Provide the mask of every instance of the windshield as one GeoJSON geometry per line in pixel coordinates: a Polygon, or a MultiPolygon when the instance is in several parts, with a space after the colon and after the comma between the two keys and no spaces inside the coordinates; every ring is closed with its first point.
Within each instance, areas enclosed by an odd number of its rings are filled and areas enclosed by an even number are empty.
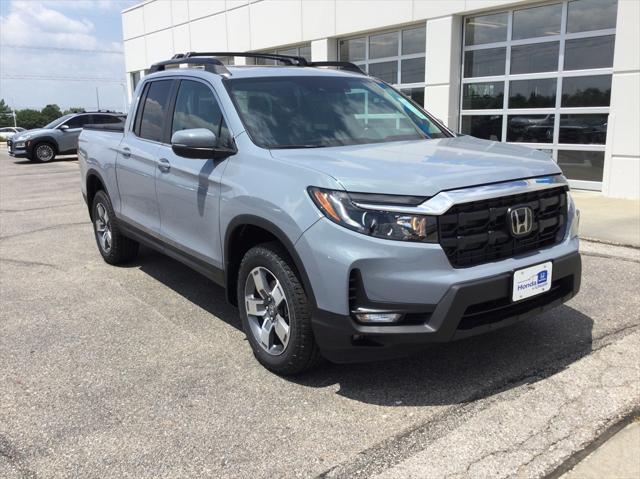
{"type": "Polygon", "coordinates": [[[305,76],[232,79],[224,81],[249,134],[255,143],[264,148],[305,148],[363,144],[394,141],[441,138],[449,135],[440,128],[415,104],[386,84],[369,78],[355,77],[311,77],[305,76]]]}
{"type": "Polygon", "coordinates": [[[55,128],[61,124],[65,121],[73,116],[73,114],[69,114],[61,117],[51,122],[42,128],[47,129],[51,129],[55,128]]]}

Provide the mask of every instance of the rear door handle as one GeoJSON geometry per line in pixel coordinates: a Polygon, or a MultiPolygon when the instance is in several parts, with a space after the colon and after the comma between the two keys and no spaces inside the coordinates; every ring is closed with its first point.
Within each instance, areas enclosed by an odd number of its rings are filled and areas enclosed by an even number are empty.
{"type": "Polygon", "coordinates": [[[159,160],[158,167],[161,172],[166,173],[170,171],[171,166],[168,160],[164,158],[163,158],[159,160]]]}
{"type": "Polygon", "coordinates": [[[121,153],[124,158],[130,158],[131,154],[131,152],[129,148],[128,147],[124,147],[121,152],[121,153]]]}

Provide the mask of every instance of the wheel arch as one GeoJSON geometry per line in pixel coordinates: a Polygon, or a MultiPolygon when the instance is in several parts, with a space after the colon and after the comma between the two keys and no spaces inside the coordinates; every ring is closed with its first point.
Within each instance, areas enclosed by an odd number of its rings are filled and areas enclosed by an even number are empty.
{"type": "Polygon", "coordinates": [[[87,205],[90,217],[91,217],[92,213],[92,205],[95,195],[98,191],[103,190],[111,198],[107,189],[106,183],[103,178],[101,174],[97,170],[93,169],[89,169],[86,174],[85,184],[86,188],[87,205]]]}
{"type": "Polygon", "coordinates": [[[282,245],[290,257],[299,276],[308,297],[314,309],[316,304],[312,286],[303,263],[292,242],[282,229],[266,219],[253,215],[241,215],[234,218],[229,224],[226,230],[224,241],[225,282],[227,299],[231,304],[237,305],[236,291],[240,261],[246,252],[255,245],[274,240],[282,245]],[[247,233],[255,233],[248,237],[247,233]]]}
{"type": "Polygon", "coordinates": [[[32,153],[36,146],[40,144],[41,143],[45,143],[50,144],[53,148],[56,154],[60,153],[59,152],[59,148],[58,144],[56,140],[53,136],[45,135],[47,136],[37,137],[31,140],[32,141],[32,145],[31,149],[32,153]]]}

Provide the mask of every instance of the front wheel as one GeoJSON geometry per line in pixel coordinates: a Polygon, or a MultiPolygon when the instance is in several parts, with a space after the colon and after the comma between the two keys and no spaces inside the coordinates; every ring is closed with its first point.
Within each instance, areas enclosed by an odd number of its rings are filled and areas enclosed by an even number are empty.
{"type": "Polygon", "coordinates": [[[138,253],[139,244],[135,241],[125,236],[120,232],[111,202],[107,194],[102,190],[97,192],[93,200],[92,213],[92,218],[97,246],[103,258],[107,263],[115,265],[125,263],[134,259],[138,253]]]}
{"type": "Polygon", "coordinates": [[[244,330],[255,355],[259,362],[268,369],[278,374],[289,375],[299,373],[315,366],[320,361],[320,354],[314,338],[311,326],[311,307],[303,287],[285,250],[278,243],[268,243],[251,248],[245,255],[240,265],[238,283],[238,302],[244,330]]]}
{"type": "Polygon", "coordinates": [[[37,144],[34,148],[33,153],[33,157],[36,161],[44,163],[49,162],[55,159],[56,153],[54,148],[51,144],[44,142],[37,144]]]}

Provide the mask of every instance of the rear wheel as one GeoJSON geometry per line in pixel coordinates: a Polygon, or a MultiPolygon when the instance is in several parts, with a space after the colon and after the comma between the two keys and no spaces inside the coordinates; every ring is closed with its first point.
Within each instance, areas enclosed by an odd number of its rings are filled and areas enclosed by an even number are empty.
{"type": "Polygon", "coordinates": [[[119,229],[109,197],[103,190],[97,192],[93,200],[92,213],[92,219],[94,228],[94,232],[98,248],[103,258],[107,263],[115,265],[125,263],[134,259],[138,253],[139,244],[135,241],[123,235],[119,229]]]}
{"type": "Polygon", "coordinates": [[[268,369],[276,373],[286,375],[295,374],[310,369],[318,363],[321,357],[311,329],[311,307],[303,287],[286,252],[278,243],[268,243],[251,248],[245,255],[240,265],[238,283],[238,299],[243,327],[256,358],[268,369]]]}
{"type": "Polygon", "coordinates": [[[41,162],[49,162],[55,159],[56,153],[55,148],[50,143],[42,142],[35,145],[32,155],[32,159],[41,162]]]}

